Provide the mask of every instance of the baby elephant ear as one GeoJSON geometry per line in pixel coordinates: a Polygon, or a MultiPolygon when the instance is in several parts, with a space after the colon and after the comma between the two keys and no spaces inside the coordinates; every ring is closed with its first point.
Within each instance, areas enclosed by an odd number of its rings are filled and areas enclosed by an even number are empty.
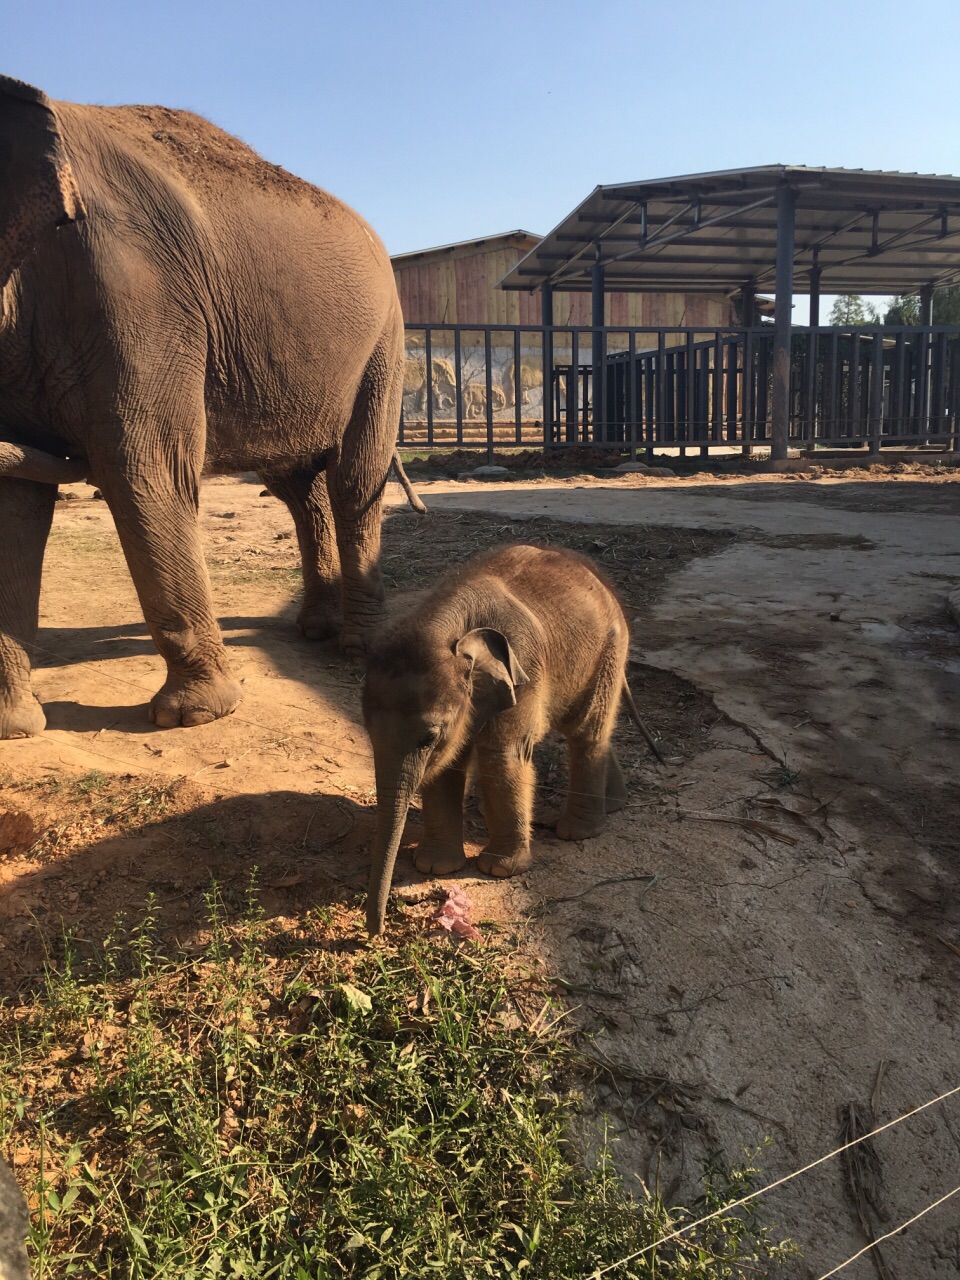
{"type": "Polygon", "coordinates": [[[516,688],[529,682],[529,678],[524,671],[505,636],[497,630],[490,628],[477,628],[465,634],[455,645],[456,654],[470,661],[473,680],[473,700],[483,721],[491,716],[516,704],[516,688]]]}

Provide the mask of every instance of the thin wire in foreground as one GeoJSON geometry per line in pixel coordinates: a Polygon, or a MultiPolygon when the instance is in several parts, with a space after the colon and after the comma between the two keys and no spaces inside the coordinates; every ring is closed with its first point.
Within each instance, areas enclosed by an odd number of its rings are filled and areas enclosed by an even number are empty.
{"type": "Polygon", "coordinates": [[[725,1214],[787,1183],[862,1142],[887,1130],[960,1092],[960,1084],[950,1090],[833,1150],[785,1176],[678,1229],[625,1257],[585,1275],[582,1280],[595,1280],[659,1247],[690,1232],[697,1227],[725,1214]]]}
{"type": "Polygon", "coordinates": [[[960,1185],[942,1196],[909,1219],[871,1242],[829,1271],[820,1276],[817,1280],[826,1280],[835,1275],[853,1262],[884,1241],[901,1232],[953,1196],[960,1193],[960,1185]]]}

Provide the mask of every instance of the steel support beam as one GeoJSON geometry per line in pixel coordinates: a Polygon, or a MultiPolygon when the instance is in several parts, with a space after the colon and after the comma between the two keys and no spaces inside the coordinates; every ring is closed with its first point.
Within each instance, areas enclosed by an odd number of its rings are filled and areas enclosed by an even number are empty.
{"type": "Polygon", "coordinates": [[[820,324],[820,285],[822,270],[819,264],[819,256],[818,251],[814,249],[814,263],[809,272],[809,323],[812,328],[820,324]]]}
{"type": "Polygon", "coordinates": [[[741,321],[744,327],[752,327],[756,322],[756,291],[755,282],[751,280],[743,285],[741,292],[741,321]]]}
{"type": "Polygon", "coordinates": [[[931,284],[927,284],[920,289],[920,306],[919,323],[924,326],[932,326],[933,322],[933,308],[934,286],[931,284]]]}
{"type": "Polygon", "coordinates": [[[771,409],[771,457],[774,461],[787,459],[788,454],[792,308],[793,302],[793,270],[795,214],[797,195],[795,190],[785,184],[778,189],[777,213],[776,291],[774,349],[771,409]]]}

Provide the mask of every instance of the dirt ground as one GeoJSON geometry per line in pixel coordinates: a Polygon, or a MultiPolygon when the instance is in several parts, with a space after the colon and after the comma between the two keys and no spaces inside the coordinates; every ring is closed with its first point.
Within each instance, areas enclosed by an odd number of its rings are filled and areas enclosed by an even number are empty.
{"type": "MultiPolygon", "coordinates": [[[[464,874],[482,930],[502,932],[542,960],[545,987],[573,1003],[587,1052],[610,1065],[597,1101],[617,1137],[616,1158],[626,1173],[687,1193],[709,1152],[733,1162],[762,1143],[763,1178],[779,1177],[840,1144],[841,1111],[884,1122],[957,1085],[956,989],[960,971],[958,719],[960,643],[944,601],[960,579],[960,474],[906,465],[892,471],[794,476],[532,480],[486,485],[431,480],[417,485],[432,514],[417,518],[391,488],[384,566],[393,606],[407,603],[449,563],[497,542],[548,540],[594,554],[618,583],[635,631],[631,682],[643,715],[661,737],[667,766],[656,766],[626,719],[618,736],[633,799],[600,839],[565,845],[539,824],[532,873],[506,885],[464,874]]],[[[155,731],[144,705],[163,680],[105,507],[85,485],[63,491],[48,552],[35,686],[50,722],[42,738],[0,745],[0,974],[8,995],[29,986],[43,962],[34,921],[55,930],[61,918],[92,944],[154,893],[166,930],[189,944],[212,873],[238,901],[256,864],[267,910],[291,927],[318,901],[343,900],[365,884],[373,816],[372,764],[358,712],[360,676],[330,645],[303,642],[293,627],[300,576],[288,513],[247,479],[218,478],[203,487],[203,521],[215,600],[245,695],[236,716],[198,729],[155,731]],[[61,782],[83,778],[87,803],[61,782]]],[[[877,1138],[883,1196],[852,1197],[837,1159],[766,1196],[763,1213],[804,1249],[790,1274],[815,1278],[880,1235],[953,1188],[960,1163],[960,1098],[954,1097],[877,1138]]],[[[960,1197],[882,1245],[891,1277],[960,1275],[960,1197]]],[[[544,822],[562,790],[562,749],[548,741],[537,755],[544,822]]],[[[398,893],[418,912],[430,887],[400,854],[398,893]]],[[[482,824],[471,813],[469,851],[482,847],[482,824]]],[[[847,1274],[870,1275],[869,1257],[847,1274]]]]}

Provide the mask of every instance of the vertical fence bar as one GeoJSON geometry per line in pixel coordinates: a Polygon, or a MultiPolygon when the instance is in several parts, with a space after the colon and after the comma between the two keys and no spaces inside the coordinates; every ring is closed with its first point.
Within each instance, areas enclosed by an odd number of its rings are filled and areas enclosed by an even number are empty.
{"type": "Polygon", "coordinates": [[[748,329],[744,334],[741,382],[741,414],[741,449],[743,454],[749,456],[752,452],[752,442],[755,434],[753,419],[754,408],[753,385],[753,331],[748,329]]]}
{"type": "Polygon", "coordinates": [[[519,445],[523,443],[522,409],[523,392],[522,387],[521,352],[521,337],[519,327],[514,332],[514,387],[515,429],[515,442],[519,445]]]}
{"type": "Polygon", "coordinates": [[[574,328],[571,332],[571,362],[567,378],[566,391],[566,419],[567,427],[566,434],[567,442],[576,444],[579,438],[578,429],[579,381],[579,331],[574,328]]]}
{"type": "Polygon", "coordinates": [[[813,446],[816,435],[817,405],[817,391],[819,356],[819,329],[812,325],[808,330],[803,403],[799,431],[800,438],[813,446]]]}
{"type": "Polygon", "coordinates": [[[897,332],[891,366],[890,409],[891,433],[898,436],[904,434],[904,407],[906,346],[904,332],[897,332]]]}
{"type": "Polygon", "coordinates": [[[667,441],[666,420],[666,336],[662,328],[657,333],[656,386],[656,410],[658,442],[662,445],[667,441]]]}
{"type": "Polygon", "coordinates": [[[946,332],[940,332],[933,336],[932,343],[931,378],[931,431],[938,436],[943,432],[946,403],[946,332]]]}
{"type": "Polygon", "coordinates": [[[723,433],[723,373],[724,367],[722,334],[718,331],[716,335],[712,349],[713,373],[712,390],[711,427],[711,437],[713,442],[717,444],[722,443],[723,433]]]}
{"type": "Polygon", "coordinates": [[[870,404],[870,454],[879,455],[883,428],[883,388],[884,384],[883,341],[882,332],[878,329],[874,337],[872,355],[873,363],[871,381],[870,404]]]}
{"type": "Polygon", "coordinates": [[[848,398],[849,410],[849,425],[847,434],[851,437],[859,436],[861,397],[860,370],[860,347],[861,337],[859,331],[854,331],[851,337],[850,382],[848,398]]]}
{"type": "Polygon", "coordinates": [[[838,362],[839,358],[839,342],[837,333],[835,329],[830,335],[830,339],[827,368],[824,381],[824,412],[827,422],[826,438],[833,443],[838,439],[839,433],[838,416],[840,374],[838,362]]]}
{"type": "Polygon", "coordinates": [[[628,350],[627,354],[628,372],[626,403],[626,409],[629,425],[630,461],[634,461],[636,456],[639,403],[638,387],[639,373],[636,349],[636,333],[631,329],[628,335],[628,350]]]}
{"type": "Polygon", "coordinates": [[[727,339],[726,348],[725,386],[726,390],[726,442],[731,445],[735,444],[738,437],[737,424],[739,393],[739,380],[738,371],[740,351],[740,344],[735,336],[727,339]]]}
{"type": "Polygon", "coordinates": [[[492,389],[492,338],[490,326],[485,326],[484,331],[485,387],[486,399],[486,428],[487,432],[486,455],[488,464],[492,464],[494,452],[494,435],[492,389]]]}
{"type": "MultiPolygon", "coordinates": [[[[685,352],[685,406],[683,439],[692,442],[696,437],[697,430],[696,417],[696,358],[694,334],[689,330],[686,335],[685,352]]],[[[687,456],[685,447],[682,451],[682,456],[687,456]]]]}
{"type": "Polygon", "coordinates": [[[432,447],[434,443],[433,396],[434,382],[432,348],[432,330],[428,325],[425,329],[425,366],[426,388],[427,444],[432,447]]]}
{"type": "Polygon", "coordinates": [[[462,364],[462,338],[461,329],[458,324],[454,329],[454,368],[455,386],[456,438],[458,446],[463,446],[463,407],[462,364]]]}

